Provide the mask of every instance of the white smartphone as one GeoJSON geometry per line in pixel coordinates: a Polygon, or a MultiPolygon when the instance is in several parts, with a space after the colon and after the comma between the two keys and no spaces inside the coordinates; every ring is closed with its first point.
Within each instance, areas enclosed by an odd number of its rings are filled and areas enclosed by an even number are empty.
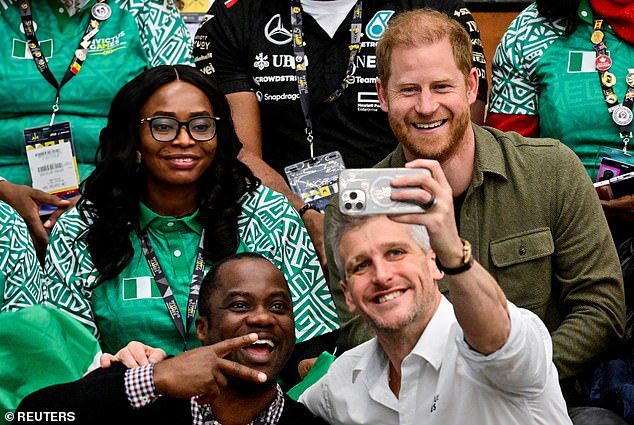
{"type": "Polygon", "coordinates": [[[391,193],[408,188],[394,188],[390,185],[393,178],[424,173],[430,175],[430,170],[425,168],[367,168],[365,169],[346,169],[341,171],[338,182],[339,188],[339,207],[342,214],[353,215],[398,214],[419,213],[424,213],[425,209],[419,204],[391,200],[391,193]]]}

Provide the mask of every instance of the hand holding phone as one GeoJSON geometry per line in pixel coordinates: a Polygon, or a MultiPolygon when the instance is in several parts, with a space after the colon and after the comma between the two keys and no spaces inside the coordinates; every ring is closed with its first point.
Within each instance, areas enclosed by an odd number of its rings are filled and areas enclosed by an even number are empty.
{"type": "Polygon", "coordinates": [[[619,175],[606,180],[599,181],[594,184],[600,199],[605,200],[617,199],[627,195],[634,194],[634,172],[630,172],[628,173],[619,175]]]}
{"type": "Polygon", "coordinates": [[[338,182],[340,194],[339,208],[343,214],[354,215],[399,214],[424,213],[426,210],[421,204],[391,200],[392,192],[407,190],[409,187],[396,188],[391,186],[392,180],[397,177],[415,175],[423,173],[431,175],[430,170],[425,168],[371,168],[367,169],[348,169],[341,171],[338,182]]]}

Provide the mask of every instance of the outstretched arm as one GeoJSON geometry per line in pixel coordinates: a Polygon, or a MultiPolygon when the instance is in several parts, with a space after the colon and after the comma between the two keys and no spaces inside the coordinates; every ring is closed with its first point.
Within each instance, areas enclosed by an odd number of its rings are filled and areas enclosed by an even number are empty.
{"type": "MultiPolygon", "coordinates": [[[[481,265],[474,261],[471,267],[459,274],[445,274],[445,280],[448,286],[457,319],[464,333],[465,339],[472,349],[486,355],[493,353],[502,347],[508,339],[511,325],[505,295],[495,280],[481,265]]],[[[405,165],[409,168],[427,168],[433,172],[431,176],[425,173],[394,179],[392,183],[395,187],[412,186],[417,188],[393,192],[392,199],[416,203],[422,205],[429,202],[434,195],[437,203],[422,214],[410,214],[390,217],[396,221],[424,225],[427,229],[430,239],[431,246],[443,268],[456,269],[463,265],[470,254],[465,255],[465,244],[459,236],[454,216],[453,201],[453,192],[438,161],[418,159],[405,165]]]]}

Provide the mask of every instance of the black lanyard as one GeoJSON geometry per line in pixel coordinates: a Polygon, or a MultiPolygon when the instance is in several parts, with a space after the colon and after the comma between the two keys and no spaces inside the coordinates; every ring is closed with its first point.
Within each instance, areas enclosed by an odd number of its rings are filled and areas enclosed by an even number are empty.
{"type": "Polygon", "coordinates": [[[627,145],[632,135],[632,124],[633,114],[632,110],[634,102],[634,73],[630,70],[626,77],[627,88],[625,93],[623,102],[619,103],[618,98],[613,88],[616,83],[616,76],[609,71],[612,64],[612,58],[607,55],[607,47],[605,43],[605,35],[602,27],[605,20],[595,14],[594,23],[594,30],[591,36],[591,42],[593,43],[596,54],[595,67],[598,73],[604,98],[613,122],[618,126],[620,136],[624,144],[623,153],[629,155],[627,151],[627,145]]]}
{"type": "MultiPolygon", "coordinates": [[[[310,150],[310,159],[314,158],[314,152],[312,128],[312,120],[310,114],[309,94],[306,67],[307,67],[306,56],[304,50],[304,37],[302,17],[302,8],[300,0],[291,0],[291,14],[292,36],[293,51],[295,59],[295,69],[297,78],[300,101],[305,121],[305,129],[310,150]]],[[[362,27],[362,0],[357,0],[354,8],[350,31],[351,41],[348,47],[350,52],[348,64],[345,76],[333,93],[324,100],[329,103],[337,100],[349,85],[349,80],[354,70],[354,62],[361,48],[360,40],[362,35],[361,31],[362,27]]]]}
{"type": "Polygon", "coordinates": [[[181,313],[174,296],[172,290],[162,269],[159,262],[146,231],[137,228],[136,230],[143,253],[172,320],[179,333],[183,339],[183,351],[187,351],[187,334],[193,322],[197,310],[200,288],[203,279],[205,266],[203,253],[204,235],[203,231],[198,247],[190,288],[186,312],[186,324],[184,327],[181,313]]]}
{"type": "Polygon", "coordinates": [[[88,49],[94,36],[98,33],[100,22],[106,21],[111,15],[111,10],[107,3],[107,0],[100,0],[92,7],[91,12],[92,17],[87,24],[84,34],[66,71],[60,84],[50,70],[48,63],[42,51],[34,29],[30,0],[20,0],[19,8],[25,37],[33,59],[39,71],[44,77],[56,90],[56,96],[50,123],[49,125],[53,125],[55,115],[59,108],[60,90],[67,82],[79,72],[86,58],[88,49]]]}

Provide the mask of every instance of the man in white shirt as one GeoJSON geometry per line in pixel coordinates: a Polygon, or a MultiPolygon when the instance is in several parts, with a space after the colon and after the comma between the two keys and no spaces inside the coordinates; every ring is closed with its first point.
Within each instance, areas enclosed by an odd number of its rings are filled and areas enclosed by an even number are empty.
{"type": "Polygon", "coordinates": [[[349,308],[360,313],[376,332],[375,338],[346,352],[334,362],[327,374],[305,392],[300,399],[312,412],[332,424],[519,424],[570,424],[552,357],[552,343],[547,329],[536,315],[507,301],[502,291],[490,274],[471,257],[470,244],[459,237],[454,220],[451,189],[438,162],[431,160],[415,160],[407,166],[430,168],[434,177],[422,174],[392,180],[394,185],[416,186],[408,197],[427,203],[427,213],[402,216],[346,216],[337,211],[333,216],[331,235],[336,264],[343,278],[340,282],[349,308]],[[442,296],[435,282],[443,276],[445,272],[452,304],[442,296]]]}

